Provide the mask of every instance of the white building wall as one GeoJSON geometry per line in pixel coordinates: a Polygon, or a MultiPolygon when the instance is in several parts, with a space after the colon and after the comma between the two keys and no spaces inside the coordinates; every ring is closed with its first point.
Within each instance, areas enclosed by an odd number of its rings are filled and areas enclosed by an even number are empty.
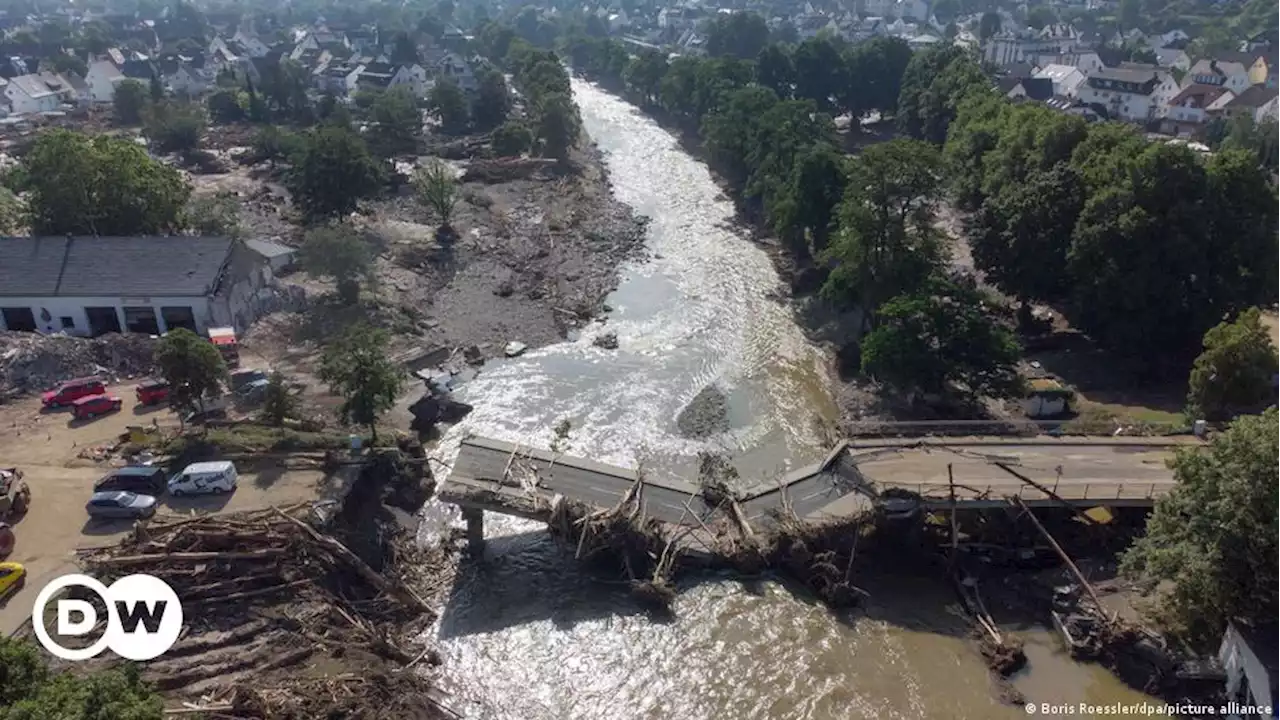
{"type": "Polygon", "coordinates": [[[59,97],[53,93],[37,98],[33,98],[14,86],[12,82],[5,88],[5,95],[9,99],[13,114],[20,115],[25,115],[58,110],[61,103],[59,97]]]}
{"type": "MultiPolygon", "coordinates": [[[[116,309],[118,321],[122,330],[127,330],[123,307],[154,307],[160,332],[167,331],[161,312],[161,307],[190,307],[199,332],[203,333],[215,320],[211,299],[207,297],[0,297],[0,308],[30,308],[34,316],[38,330],[45,332],[65,332],[72,335],[86,336],[90,334],[90,327],[85,307],[112,307],[116,309]],[[72,327],[64,327],[62,318],[71,318],[72,327]]],[[[4,317],[0,314],[0,327],[4,326],[4,317]]]]}

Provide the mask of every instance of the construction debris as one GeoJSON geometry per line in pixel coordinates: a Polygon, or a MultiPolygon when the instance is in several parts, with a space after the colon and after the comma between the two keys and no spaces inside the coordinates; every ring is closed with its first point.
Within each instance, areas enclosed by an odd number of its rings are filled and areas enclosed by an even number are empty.
{"type": "Polygon", "coordinates": [[[145,334],[108,334],[95,338],[81,338],[60,334],[43,335],[29,332],[0,332],[0,398],[47,390],[61,382],[75,378],[99,375],[115,379],[136,377],[148,374],[154,369],[154,351],[156,338],[145,334]]]}
{"type": "Polygon", "coordinates": [[[451,581],[453,559],[450,542],[425,551],[382,510],[378,501],[394,483],[388,475],[414,462],[386,452],[370,462],[343,502],[327,519],[311,504],[219,515],[138,522],[132,534],[116,546],[83,551],[80,560],[86,571],[106,582],[130,573],[147,573],[164,579],[183,600],[187,630],[171,651],[142,667],[143,676],[171,699],[185,702],[171,713],[208,711],[207,717],[266,718],[456,718],[443,704],[431,681],[430,670],[441,662],[434,648],[413,646],[438,615],[429,600],[444,594],[451,581]]]}

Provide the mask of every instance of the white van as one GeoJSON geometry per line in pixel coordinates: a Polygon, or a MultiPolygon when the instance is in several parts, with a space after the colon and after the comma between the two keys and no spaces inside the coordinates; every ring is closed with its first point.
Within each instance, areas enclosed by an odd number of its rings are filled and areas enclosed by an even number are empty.
{"type": "Polygon", "coordinates": [[[171,477],[168,482],[168,490],[171,495],[183,495],[214,494],[232,492],[237,487],[238,474],[234,464],[229,461],[198,462],[189,465],[180,473],[171,477]]]}

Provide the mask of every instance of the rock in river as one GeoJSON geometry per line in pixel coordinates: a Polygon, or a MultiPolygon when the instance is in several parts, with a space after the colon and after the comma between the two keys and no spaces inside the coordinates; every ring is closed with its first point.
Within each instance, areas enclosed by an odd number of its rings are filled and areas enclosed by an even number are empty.
{"type": "Polygon", "coordinates": [[[526,344],[516,341],[510,341],[505,347],[504,352],[507,357],[516,357],[524,353],[527,348],[526,344]]]}
{"type": "Polygon", "coordinates": [[[593,340],[593,345],[600,348],[610,350],[615,350],[620,346],[616,332],[610,331],[596,336],[593,340]]]}
{"type": "Polygon", "coordinates": [[[677,416],[677,426],[681,434],[690,438],[703,438],[729,430],[727,398],[722,390],[714,384],[709,384],[701,390],[677,416]]]}

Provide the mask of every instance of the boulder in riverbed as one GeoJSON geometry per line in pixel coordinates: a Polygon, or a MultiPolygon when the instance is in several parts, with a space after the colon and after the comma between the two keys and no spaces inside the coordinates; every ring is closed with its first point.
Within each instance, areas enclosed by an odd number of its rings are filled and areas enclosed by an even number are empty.
{"type": "Polygon", "coordinates": [[[612,331],[608,331],[595,337],[592,344],[597,347],[608,350],[615,350],[619,347],[619,343],[617,333],[612,331]]]}
{"type": "Polygon", "coordinates": [[[507,357],[516,357],[523,354],[527,348],[526,344],[516,341],[510,341],[505,347],[504,352],[507,357]]]}

